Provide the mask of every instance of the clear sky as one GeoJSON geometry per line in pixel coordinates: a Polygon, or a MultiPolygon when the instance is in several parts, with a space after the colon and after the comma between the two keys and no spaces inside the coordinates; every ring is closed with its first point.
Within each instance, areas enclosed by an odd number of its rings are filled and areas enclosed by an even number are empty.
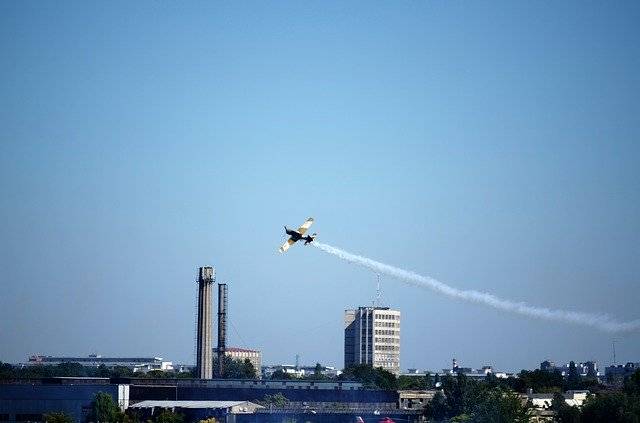
{"type": "MultiPolygon", "coordinates": [[[[265,363],[290,362],[342,364],[344,309],[370,304],[375,295],[375,275],[311,248],[297,245],[283,256],[275,252],[284,239],[282,225],[296,226],[311,215],[322,242],[433,277],[463,289],[476,289],[541,306],[611,314],[622,321],[639,318],[640,226],[640,2],[598,2],[428,1],[394,2],[45,2],[3,1],[0,10],[0,361],[20,362],[30,354],[158,355],[177,362],[193,363],[197,266],[213,265],[230,290],[230,345],[262,349],[265,363]]],[[[402,312],[402,367],[441,369],[455,356],[464,367],[488,364],[507,370],[536,367],[543,359],[610,362],[612,335],[583,327],[529,319],[454,300],[383,278],[383,300],[402,312]]],[[[618,360],[640,360],[640,334],[616,336],[618,360]]]]}

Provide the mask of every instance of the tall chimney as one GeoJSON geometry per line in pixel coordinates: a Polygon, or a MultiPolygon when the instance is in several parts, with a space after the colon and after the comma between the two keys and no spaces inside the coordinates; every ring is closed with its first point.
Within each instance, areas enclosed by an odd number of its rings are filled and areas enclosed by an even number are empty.
{"type": "Polygon", "coordinates": [[[212,356],[212,302],[211,289],[214,279],[215,271],[213,267],[200,267],[198,277],[198,299],[197,322],[197,343],[196,347],[197,351],[197,377],[204,379],[211,379],[213,367],[212,356]]]}
{"type": "Polygon", "coordinates": [[[226,346],[227,328],[227,283],[220,283],[218,286],[218,333],[217,356],[218,369],[216,369],[216,373],[217,377],[222,378],[224,374],[224,359],[226,346]]]}

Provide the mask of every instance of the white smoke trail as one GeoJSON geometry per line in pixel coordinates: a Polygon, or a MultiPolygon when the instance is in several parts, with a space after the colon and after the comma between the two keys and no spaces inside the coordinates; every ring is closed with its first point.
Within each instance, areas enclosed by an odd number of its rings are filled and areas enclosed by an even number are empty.
{"type": "Polygon", "coordinates": [[[608,332],[634,332],[640,330],[640,319],[626,322],[618,321],[605,314],[597,314],[560,310],[556,310],[528,305],[523,302],[516,302],[500,298],[488,293],[472,290],[459,290],[435,279],[378,262],[362,256],[356,255],[326,244],[315,241],[311,244],[327,253],[334,255],[348,262],[362,266],[378,273],[387,275],[414,286],[430,289],[450,297],[476,303],[484,304],[497,309],[520,314],[530,317],[578,324],[593,327],[608,332]]]}

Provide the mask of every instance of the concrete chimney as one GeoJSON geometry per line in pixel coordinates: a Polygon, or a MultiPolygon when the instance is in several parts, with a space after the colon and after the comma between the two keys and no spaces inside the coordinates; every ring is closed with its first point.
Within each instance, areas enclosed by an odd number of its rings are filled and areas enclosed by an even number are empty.
{"type": "Polygon", "coordinates": [[[215,276],[215,271],[213,267],[200,267],[198,277],[198,299],[197,322],[197,343],[196,347],[197,351],[196,376],[202,379],[211,379],[213,363],[212,358],[212,286],[215,276]]]}

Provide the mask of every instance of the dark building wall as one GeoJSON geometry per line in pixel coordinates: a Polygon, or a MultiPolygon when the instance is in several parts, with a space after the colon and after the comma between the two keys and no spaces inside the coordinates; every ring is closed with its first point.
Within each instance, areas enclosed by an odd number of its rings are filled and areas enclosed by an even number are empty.
{"type": "Polygon", "coordinates": [[[26,414],[34,415],[28,420],[34,420],[35,415],[40,415],[52,412],[63,412],[71,416],[77,422],[83,421],[90,409],[93,400],[98,392],[108,392],[117,403],[118,397],[118,385],[38,385],[16,384],[0,384],[0,414],[9,415],[9,421],[22,420],[26,414]]]}
{"type": "Polygon", "coordinates": [[[388,414],[376,415],[372,413],[361,413],[357,414],[345,413],[319,413],[315,414],[309,413],[276,413],[261,412],[254,414],[241,414],[233,416],[235,418],[234,423],[281,423],[284,421],[293,421],[311,423],[352,423],[356,421],[357,416],[362,417],[365,422],[377,422],[385,417],[389,417],[397,422],[412,423],[420,421],[420,415],[416,413],[400,412],[388,414]]]}
{"type": "Polygon", "coordinates": [[[146,400],[206,400],[253,401],[263,399],[265,395],[273,395],[281,393],[290,401],[295,402],[338,402],[361,403],[397,403],[398,395],[396,391],[353,389],[333,389],[335,390],[285,388],[281,389],[228,388],[184,387],[178,386],[168,387],[157,387],[145,385],[131,385],[130,390],[130,402],[136,402],[146,400]]]}

